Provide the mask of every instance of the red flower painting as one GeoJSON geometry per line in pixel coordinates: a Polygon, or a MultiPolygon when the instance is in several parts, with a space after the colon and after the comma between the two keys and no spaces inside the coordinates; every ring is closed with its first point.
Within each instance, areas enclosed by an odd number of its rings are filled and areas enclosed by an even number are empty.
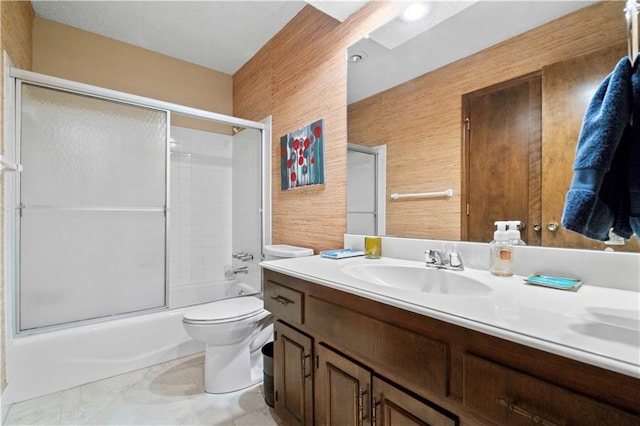
{"type": "Polygon", "coordinates": [[[310,185],[323,184],[325,179],[324,172],[324,143],[323,120],[321,119],[280,138],[281,176],[282,189],[285,190],[310,185]]]}

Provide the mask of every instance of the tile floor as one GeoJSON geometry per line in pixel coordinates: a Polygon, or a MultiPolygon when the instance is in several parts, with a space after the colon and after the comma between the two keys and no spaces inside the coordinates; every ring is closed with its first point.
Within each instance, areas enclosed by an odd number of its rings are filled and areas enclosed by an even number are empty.
{"type": "Polygon", "coordinates": [[[205,393],[203,388],[204,355],[194,355],[55,393],[12,405],[7,413],[5,425],[216,425],[231,426],[254,425],[278,425],[283,423],[264,401],[262,384],[247,389],[227,394],[214,395],[205,393]]]}

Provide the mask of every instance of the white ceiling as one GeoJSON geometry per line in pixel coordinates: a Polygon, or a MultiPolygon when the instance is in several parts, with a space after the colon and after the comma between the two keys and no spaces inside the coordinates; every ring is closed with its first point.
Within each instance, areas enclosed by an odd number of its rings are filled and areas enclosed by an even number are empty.
{"type": "MultiPolygon", "coordinates": [[[[366,4],[368,0],[290,0],[280,1],[272,0],[250,1],[237,0],[175,1],[139,1],[81,0],[65,1],[46,0],[32,2],[37,16],[52,20],[232,75],[241,67],[308,3],[327,14],[342,21],[366,4]]],[[[422,24],[406,24],[397,18],[352,47],[350,51],[366,52],[367,61],[349,65],[349,103],[364,98],[485,48],[589,4],[595,1],[555,0],[516,1],[512,0],[488,1],[433,0],[430,6],[432,13],[422,24]]],[[[409,4],[409,0],[393,0],[400,4],[409,4]]]]}
{"type": "Polygon", "coordinates": [[[348,0],[344,1],[326,0],[270,0],[248,1],[239,0],[163,1],[81,0],[65,1],[44,0],[32,2],[36,15],[48,19],[141,47],[228,74],[233,74],[241,67],[308,3],[327,14],[342,22],[349,16],[366,4],[368,0],[348,0]]]}
{"type": "MultiPolygon", "coordinates": [[[[385,48],[381,43],[374,41],[376,31],[370,39],[364,39],[349,48],[349,54],[360,53],[368,58],[362,62],[349,64],[348,79],[348,104],[352,103],[397,85],[484,49],[519,34],[594,3],[593,0],[580,1],[572,0],[487,1],[482,0],[458,9],[455,13],[450,13],[426,31],[391,49],[385,48]]],[[[382,28],[395,26],[400,19],[396,18],[382,28]]],[[[469,70],[469,72],[482,72],[488,70],[469,70]]],[[[497,68],[509,64],[495,64],[497,68]]],[[[623,16],[621,7],[621,26],[623,21],[623,16]]],[[[437,2],[434,6],[445,6],[437,2]]],[[[523,50],[522,55],[528,54],[523,50]]]]}
{"type": "Polygon", "coordinates": [[[232,75],[306,5],[305,1],[32,1],[37,16],[95,33],[232,75]]]}

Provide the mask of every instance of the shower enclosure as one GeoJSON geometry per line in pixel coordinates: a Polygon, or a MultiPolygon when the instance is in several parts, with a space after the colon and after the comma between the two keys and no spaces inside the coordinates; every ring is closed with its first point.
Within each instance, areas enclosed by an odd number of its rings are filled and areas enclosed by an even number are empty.
{"type": "Polygon", "coordinates": [[[261,291],[259,267],[268,219],[264,191],[267,185],[262,176],[269,147],[264,123],[249,121],[13,69],[11,75],[15,109],[15,145],[4,149],[23,166],[23,171],[8,178],[5,200],[7,211],[13,207],[16,214],[8,218],[7,265],[16,265],[7,274],[12,292],[14,332],[26,334],[194,304],[261,291]]]}
{"type": "Polygon", "coordinates": [[[370,147],[349,143],[347,150],[347,233],[370,235],[384,235],[386,226],[386,145],[370,147]]]}
{"type": "Polygon", "coordinates": [[[243,129],[232,135],[181,127],[172,126],[170,147],[171,203],[171,226],[169,232],[170,261],[169,284],[169,302],[171,307],[190,305],[236,295],[260,291],[260,270],[257,264],[261,259],[261,222],[260,218],[261,194],[261,172],[260,132],[255,129],[243,129]],[[247,253],[246,258],[232,257],[233,253],[247,253]]]}

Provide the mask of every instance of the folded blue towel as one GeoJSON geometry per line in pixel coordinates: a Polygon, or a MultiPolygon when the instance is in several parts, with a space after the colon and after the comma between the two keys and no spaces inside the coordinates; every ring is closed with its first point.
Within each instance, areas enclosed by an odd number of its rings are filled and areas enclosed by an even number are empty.
{"type": "MultiPolygon", "coordinates": [[[[573,179],[566,197],[562,223],[565,228],[597,240],[606,241],[609,236],[609,230],[613,227],[616,234],[626,238],[631,237],[631,228],[629,224],[629,151],[634,138],[632,134],[635,129],[628,128],[633,102],[632,79],[632,67],[627,57],[619,61],[614,70],[599,86],[590,103],[585,114],[577,146],[573,179]]],[[[640,126],[640,115],[638,119],[640,126]]]]}

